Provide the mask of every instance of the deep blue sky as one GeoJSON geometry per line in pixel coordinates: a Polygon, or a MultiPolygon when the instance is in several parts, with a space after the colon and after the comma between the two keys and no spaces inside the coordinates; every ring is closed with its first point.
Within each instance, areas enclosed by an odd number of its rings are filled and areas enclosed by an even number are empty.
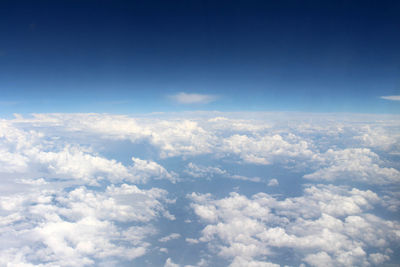
{"type": "Polygon", "coordinates": [[[379,96],[400,95],[400,1],[165,1],[0,1],[0,108],[2,114],[38,112],[95,112],[130,113],[195,109],[228,110],[288,110],[330,112],[400,113],[400,101],[382,100],[379,96]],[[218,100],[210,104],[190,106],[173,103],[168,96],[180,92],[218,95],[218,100]]]}

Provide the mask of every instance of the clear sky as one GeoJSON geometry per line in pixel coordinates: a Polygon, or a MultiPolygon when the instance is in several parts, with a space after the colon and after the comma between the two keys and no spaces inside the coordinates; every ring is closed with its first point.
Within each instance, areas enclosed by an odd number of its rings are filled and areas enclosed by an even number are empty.
{"type": "Polygon", "coordinates": [[[0,114],[40,112],[83,112],[144,113],[161,111],[202,110],[236,111],[241,110],[388,113],[400,113],[400,101],[384,99],[380,97],[400,95],[400,1],[394,1],[47,1],[0,1],[0,114]]]}

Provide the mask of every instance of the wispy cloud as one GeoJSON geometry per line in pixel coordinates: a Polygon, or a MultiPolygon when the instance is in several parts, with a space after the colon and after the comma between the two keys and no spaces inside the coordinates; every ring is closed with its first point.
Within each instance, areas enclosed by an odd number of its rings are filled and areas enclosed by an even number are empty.
{"type": "Polygon", "coordinates": [[[206,104],[215,101],[218,97],[215,95],[204,94],[188,93],[181,92],[174,95],[170,95],[170,98],[174,101],[181,104],[206,104]]]}
{"type": "Polygon", "coordinates": [[[392,95],[390,96],[381,96],[380,98],[382,99],[394,101],[400,101],[400,95],[392,95]]]}

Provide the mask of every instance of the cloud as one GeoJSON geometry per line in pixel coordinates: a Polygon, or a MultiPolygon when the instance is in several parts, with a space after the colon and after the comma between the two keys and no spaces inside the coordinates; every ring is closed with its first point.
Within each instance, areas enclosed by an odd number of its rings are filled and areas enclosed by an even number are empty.
{"type": "Polygon", "coordinates": [[[271,164],[277,161],[282,162],[289,161],[297,158],[299,159],[303,158],[307,159],[312,157],[313,153],[310,149],[308,143],[304,140],[297,142],[288,139],[286,140],[280,134],[251,137],[247,135],[242,135],[236,134],[224,139],[222,148],[225,152],[237,155],[246,162],[254,164],[267,165],[271,164]]]}
{"type": "Polygon", "coordinates": [[[258,177],[248,177],[241,175],[236,174],[232,174],[228,172],[217,167],[208,166],[208,167],[203,166],[194,164],[193,162],[190,162],[185,169],[184,172],[189,175],[196,178],[205,178],[209,180],[216,177],[220,178],[224,178],[240,180],[247,181],[257,182],[261,182],[261,179],[258,177]]]}
{"type": "Polygon", "coordinates": [[[186,238],[185,241],[190,244],[198,244],[199,242],[199,240],[191,238],[186,238]]]}
{"type": "MultiPolygon", "coordinates": [[[[13,173],[27,173],[25,179],[33,178],[32,173],[39,172],[42,177],[53,175],[58,178],[70,178],[95,184],[105,179],[111,181],[147,182],[151,179],[168,179],[173,182],[178,181],[177,174],[170,172],[154,161],[132,157],[132,165],[128,166],[98,153],[99,147],[107,147],[107,140],[128,140],[133,143],[141,143],[156,150],[160,158],[183,157],[192,157],[207,154],[216,159],[232,157],[240,163],[245,164],[269,165],[273,164],[310,171],[304,177],[308,179],[330,181],[341,179],[349,179],[360,182],[376,184],[385,184],[397,182],[400,174],[395,165],[382,161],[374,149],[379,149],[394,155],[399,152],[398,142],[400,137],[395,127],[396,119],[385,120],[378,116],[375,122],[359,122],[357,117],[344,121],[333,121],[329,123],[323,120],[311,123],[295,122],[289,126],[276,124],[263,120],[241,120],[222,117],[157,119],[153,118],[132,118],[127,116],[102,114],[38,114],[29,119],[18,117],[14,120],[0,120],[0,172],[13,173]],[[81,146],[82,142],[91,146],[81,146]],[[351,148],[345,146],[357,146],[351,148]]],[[[214,167],[202,167],[198,164],[198,168],[185,168],[194,177],[211,177],[215,175],[222,175],[228,178],[259,181],[258,177],[249,178],[214,167]]]]}
{"type": "Polygon", "coordinates": [[[164,267],[177,267],[181,266],[179,264],[175,264],[171,259],[172,258],[167,258],[166,263],[165,261],[164,267]]]}
{"type": "Polygon", "coordinates": [[[224,175],[228,172],[217,167],[206,167],[197,165],[192,162],[190,162],[187,166],[184,172],[196,178],[210,178],[216,175],[224,175]]]}
{"type": "Polygon", "coordinates": [[[271,263],[269,262],[252,260],[246,259],[239,256],[237,257],[235,257],[233,261],[229,266],[230,267],[241,267],[245,266],[250,267],[280,267],[280,265],[278,264],[271,263]]]}
{"type": "Polygon", "coordinates": [[[395,154],[399,153],[400,149],[400,133],[393,128],[389,127],[385,127],[381,125],[368,124],[362,127],[361,127],[359,135],[354,136],[353,139],[360,142],[360,145],[378,149],[387,152],[391,154],[395,154]]]}
{"type": "Polygon", "coordinates": [[[277,179],[273,178],[274,179],[270,179],[268,183],[268,186],[274,187],[272,186],[278,186],[279,185],[279,181],[277,179]]]}
{"type": "Polygon", "coordinates": [[[159,242],[167,242],[171,240],[180,238],[181,236],[181,235],[177,233],[173,233],[169,235],[159,239],[159,242]]]}
{"type": "Polygon", "coordinates": [[[174,95],[171,95],[170,98],[174,101],[180,104],[207,104],[215,101],[218,97],[214,95],[203,94],[189,93],[188,93],[181,92],[174,95]]]}
{"type": "Polygon", "coordinates": [[[108,186],[105,191],[91,190],[85,187],[79,187],[71,191],[58,189],[52,190],[39,190],[0,197],[0,238],[4,241],[0,249],[0,265],[6,265],[10,263],[20,266],[43,262],[45,266],[85,266],[117,259],[132,260],[148,253],[150,245],[145,239],[153,235],[158,231],[151,223],[163,216],[169,218],[170,216],[165,208],[167,201],[167,192],[161,189],[155,188],[144,190],[132,185],[123,184],[119,186],[108,186]],[[130,223],[124,228],[121,223],[130,223]]]}
{"type": "Polygon", "coordinates": [[[385,202],[377,194],[369,190],[365,191],[343,187],[318,185],[305,187],[303,196],[279,198],[263,193],[254,194],[251,198],[233,192],[226,198],[216,199],[210,194],[201,194],[193,193],[187,197],[192,201],[191,207],[205,225],[198,240],[205,243],[219,256],[231,260],[231,266],[273,266],[273,262],[283,257],[284,249],[293,249],[300,258],[301,262],[314,266],[369,266],[389,260],[392,252],[389,248],[400,241],[400,224],[396,221],[391,221],[378,217],[368,212],[385,202]],[[245,262],[250,264],[240,264],[245,262]]]}
{"type": "Polygon", "coordinates": [[[394,101],[400,101],[400,95],[392,95],[390,96],[381,96],[380,98],[382,99],[394,101]]]}
{"type": "MultiPolygon", "coordinates": [[[[0,247],[0,266],[11,263],[17,266],[33,264],[69,266],[98,265],[117,265],[121,261],[133,261],[138,257],[152,258],[156,262],[164,262],[167,257],[172,265],[177,248],[171,243],[162,243],[166,248],[160,253],[160,242],[171,240],[178,237],[192,245],[187,247],[202,254],[191,263],[205,257],[209,266],[222,262],[236,266],[271,266],[282,263],[284,251],[293,251],[295,265],[356,266],[380,265],[394,262],[399,253],[394,249],[399,242],[399,221],[395,216],[400,208],[399,195],[396,189],[400,179],[399,165],[396,154],[400,154],[399,120],[396,116],[378,115],[349,115],[343,118],[337,115],[256,113],[194,112],[190,113],[131,116],[103,114],[37,114],[27,118],[17,116],[11,120],[0,118],[0,239],[5,241],[0,247]],[[190,186],[203,193],[190,194],[190,204],[180,198],[190,186]],[[303,182],[311,183],[303,186],[303,193],[286,193],[303,182]],[[217,178],[241,180],[239,188],[237,181],[215,181],[217,178]],[[174,216],[171,211],[185,211],[185,216],[174,216]],[[184,232],[178,226],[191,222],[184,232]],[[218,195],[208,194],[207,190],[218,191],[218,195]],[[266,184],[250,184],[245,181],[262,182],[266,184]],[[170,194],[177,197],[177,201],[167,198],[170,194]],[[279,188],[268,187],[278,183],[279,188]],[[236,191],[227,196],[225,192],[236,191]]],[[[188,262],[178,261],[183,267],[188,262]]]]}
{"type": "Polygon", "coordinates": [[[304,175],[304,178],[314,180],[322,180],[331,181],[339,179],[346,180],[350,179],[353,181],[362,182],[370,184],[383,184],[400,183],[400,173],[397,169],[393,168],[382,167],[378,165],[380,160],[378,155],[367,148],[362,149],[346,149],[337,151],[330,149],[324,153],[315,156],[314,159],[315,164],[319,164],[317,171],[313,173],[304,175]]]}

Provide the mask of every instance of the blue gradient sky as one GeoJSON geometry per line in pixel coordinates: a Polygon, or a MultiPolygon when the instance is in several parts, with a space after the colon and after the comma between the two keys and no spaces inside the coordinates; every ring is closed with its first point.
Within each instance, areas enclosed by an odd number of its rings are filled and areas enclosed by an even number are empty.
{"type": "Polygon", "coordinates": [[[132,113],[191,110],[195,109],[232,111],[245,110],[263,110],[332,112],[400,113],[400,101],[381,100],[380,96],[400,95],[400,1],[0,1],[0,114],[42,112],[91,112],[132,113]],[[180,92],[204,94],[217,96],[217,100],[207,104],[187,105],[176,103],[169,96],[180,92]]]}

